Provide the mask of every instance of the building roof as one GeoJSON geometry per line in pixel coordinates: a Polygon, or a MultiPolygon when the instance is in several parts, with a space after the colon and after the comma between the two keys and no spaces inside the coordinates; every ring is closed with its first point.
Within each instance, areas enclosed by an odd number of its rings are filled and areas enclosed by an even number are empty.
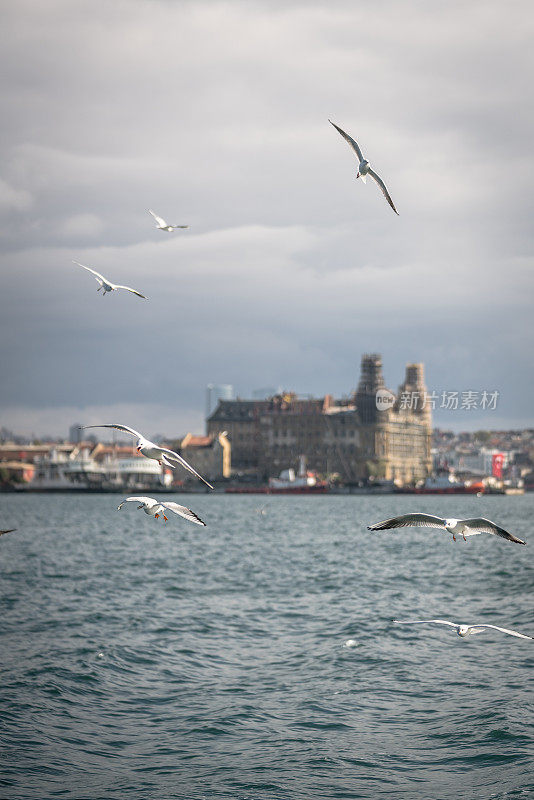
{"type": "Polygon", "coordinates": [[[184,437],[181,443],[181,448],[194,447],[210,447],[213,445],[215,437],[212,435],[206,435],[202,436],[189,433],[184,437]]]}
{"type": "Polygon", "coordinates": [[[253,419],[261,412],[266,410],[269,405],[269,401],[265,400],[220,400],[216,408],[209,418],[209,421],[241,421],[249,419],[253,419]]]}
{"type": "Polygon", "coordinates": [[[220,400],[218,406],[207,420],[211,422],[228,422],[252,420],[264,415],[285,413],[306,414],[322,413],[324,404],[324,398],[303,398],[293,393],[284,393],[265,400],[220,400]]]}

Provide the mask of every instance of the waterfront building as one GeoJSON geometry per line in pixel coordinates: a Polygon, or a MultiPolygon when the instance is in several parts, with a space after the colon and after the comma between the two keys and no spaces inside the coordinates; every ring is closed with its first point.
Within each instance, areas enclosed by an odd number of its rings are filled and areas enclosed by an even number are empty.
{"type": "Polygon", "coordinates": [[[137,453],[135,445],[116,445],[95,444],[87,440],[76,444],[64,444],[52,443],[22,446],[8,443],[0,446],[0,482],[15,484],[22,488],[40,491],[64,491],[77,488],[124,491],[129,490],[160,490],[170,487],[173,479],[172,469],[163,468],[154,460],[145,458],[137,453]]]}
{"type": "Polygon", "coordinates": [[[224,429],[232,446],[232,471],[235,475],[265,478],[280,474],[281,470],[295,466],[300,456],[305,456],[309,468],[324,476],[338,474],[346,483],[384,480],[404,484],[424,479],[431,473],[431,404],[423,402],[427,396],[422,364],[408,364],[404,381],[396,394],[387,389],[383,378],[381,357],[376,353],[362,356],[360,379],[356,390],[347,397],[337,400],[328,394],[321,398],[302,398],[293,393],[278,394],[266,400],[221,400],[207,421],[208,432],[212,434],[224,429]]]}
{"type": "MultiPolygon", "coordinates": [[[[210,482],[229,478],[231,474],[231,445],[224,430],[222,433],[200,436],[189,433],[183,438],[180,447],[180,454],[193,468],[210,482]]],[[[198,483],[198,479],[190,473],[184,470],[180,470],[180,480],[198,483]]]]}

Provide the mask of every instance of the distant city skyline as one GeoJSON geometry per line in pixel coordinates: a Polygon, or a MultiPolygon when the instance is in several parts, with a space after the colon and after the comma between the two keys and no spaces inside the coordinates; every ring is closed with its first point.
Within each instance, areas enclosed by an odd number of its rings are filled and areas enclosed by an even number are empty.
{"type": "Polygon", "coordinates": [[[3,122],[0,144],[0,367],[0,425],[38,435],[67,433],[70,423],[121,420],[138,429],[175,435],[204,429],[204,390],[209,382],[230,384],[243,397],[261,387],[279,387],[305,394],[346,394],[355,388],[360,354],[377,350],[384,357],[386,385],[396,390],[408,359],[425,363],[426,384],[439,392],[500,392],[494,412],[435,410],[435,423],[453,428],[522,427],[532,422],[533,375],[531,369],[533,263],[532,188],[534,109],[531,102],[531,4],[475,0],[470,4],[359,3],[311,0],[169,3],[164,0],[119,2],[58,0],[53,3],[14,3],[3,8],[0,55],[3,122]],[[375,183],[356,180],[355,156],[327,119],[354,135],[388,186],[400,216],[393,214],[375,183]],[[122,291],[101,298],[92,279],[71,261],[76,260],[147,295],[146,301],[122,291]],[[148,209],[190,228],[170,233],[156,229],[148,209]]]}
{"type": "MultiPolygon", "coordinates": [[[[450,430],[455,432],[483,430],[520,430],[534,428],[534,423],[530,417],[511,425],[499,412],[499,395],[496,399],[496,408],[490,402],[495,399],[487,389],[470,390],[448,389],[436,390],[429,386],[426,402],[431,404],[434,429],[450,430]],[[485,392],[487,396],[484,401],[486,408],[482,403],[485,392]],[[462,410],[462,404],[468,405],[462,410]]],[[[232,399],[236,397],[253,400],[264,399],[269,396],[268,387],[238,391],[231,384],[210,384],[204,391],[204,409],[199,395],[199,407],[185,415],[178,409],[154,406],[150,408],[146,417],[141,416],[141,423],[134,423],[151,435],[157,431],[161,436],[168,438],[178,438],[189,432],[201,434],[205,429],[208,409],[206,403],[209,386],[216,390],[224,386],[228,390],[226,398],[221,395],[217,399],[232,399]],[[186,419],[185,425],[178,421],[186,419]]],[[[36,412],[35,419],[40,424],[33,427],[23,424],[27,417],[25,412],[20,414],[18,425],[3,424],[3,429],[9,429],[16,435],[41,437],[45,435],[77,441],[71,434],[77,432],[78,421],[71,422],[65,415],[71,413],[76,420],[83,420],[84,424],[130,420],[138,414],[138,409],[118,405],[104,408],[94,407],[65,409],[59,421],[54,413],[47,419],[46,415],[36,412]]],[[[278,387],[272,393],[293,392],[299,396],[320,398],[332,393],[327,390],[314,394],[291,387],[278,387]]],[[[387,381],[387,364],[384,369],[387,388],[397,394],[399,386],[387,381]]],[[[355,382],[351,389],[334,395],[339,399],[348,397],[356,388],[355,382]]],[[[405,404],[410,402],[423,403],[425,398],[406,398],[401,400],[405,404]]],[[[102,432],[96,434],[98,439],[103,440],[102,432]]],[[[122,438],[120,432],[115,432],[116,438],[122,438]]]]}

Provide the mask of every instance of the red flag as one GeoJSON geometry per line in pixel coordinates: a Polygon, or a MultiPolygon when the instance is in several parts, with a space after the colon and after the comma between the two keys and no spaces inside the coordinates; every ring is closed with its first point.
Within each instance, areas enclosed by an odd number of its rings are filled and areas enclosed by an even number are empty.
{"type": "Polygon", "coordinates": [[[504,459],[504,455],[501,453],[497,453],[492,455],[492,475],[498,479],[502,479],[502,474],[504,459]]]}

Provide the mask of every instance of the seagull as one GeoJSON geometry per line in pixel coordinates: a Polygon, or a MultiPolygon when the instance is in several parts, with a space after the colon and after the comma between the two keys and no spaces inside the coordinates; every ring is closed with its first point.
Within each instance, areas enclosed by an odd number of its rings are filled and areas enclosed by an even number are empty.
{"type": "Polygon", "coordinates": [[[367,174],[374,179],[380,188],[390,206],[398,216],[398,213],[392,200],[385,184],[378,174],[372,169],[369,163],[363,156],[361,149],[355,140],[330,120],[329,121],[333,126],[349,144],[356,154],[359,160],[359,166],[356,178],[361,178],[365,184],[367,174]]]}
{"type": "Polygon", "coordinates": [[[180,455],[173,451],[159,446],[142,436],[142,434],[127,426],[119,424],[100,424],[98,425],[80,426],[80,429],[103,427],[116,429],[130,434],[137,437],[137,451],[146,457],[157,460],[160,465],[164,464],[174,469],[179,464],[197,477],[211,489],[214,487],[209,483],[190,465],[180,455]]]}
{"type": "Polygon", "coordinates": [[[198,525],[206,525],[193,511],[186,507],[170,501],[160,502],[153,498],[132,496],[124,499],[117,508],[118,512],[126,502],[136,502],[140,503],[137,509],[143,509],[146,514],[154,516],[157,520],[161,514],[164,520],[169,521],[165,513],[165,508],[198,525]]]}
{"type": "Polygon", "coordinates": [[[430,623],[446,625],[456,628],[457,636],[464,637],[473,634],[481,633],[488,629],[493,629],[519,638],[528,639],[534,639],[534,638],[515,631],[490,624],[483,624],[467,625],[439,619],[431,620],[407,620],[405,621],[393,620],[394,623],[401,624],[430,624],[430,623]]]}
{"type": "Polygon", "coordinates": [[[461,535],[466,542],[466,536],[476,535],[482,533],[490,533],[519,544],[525,545],[526,542],[516,537],[486,518],[477,518],[459,519],[449,518],[445,519],[425,513],[412,513],[396,517],[368,526],[368,530],[383,530],[402,527],[424,527],[439,528],[447,531],[452,534],[454,542],[457,534],[461,535]]]}
{"type": "Polygon", "coordinates": [[[16,530],[18,529],[3,529],[1,530],[0,531],[0,536],[16,530]]]}
{"type": "Polygon", "coordinates": [[[107,292],[111,292],[118,289],[124,289],[134,294],[143,299],[147,299],[146,297],[137,291],[130,287],[122,285],[117,285],[112,283],[102,275],[96,271],[74,260],[72,261],[74,263],[92,273],[100,285],[96,292],[99,292],[102,288],[104,297],[107,292]]]}
{"type": "Polygon", "coordinates": [[[163,219],[157,215],[150,209],[147,211],[152,215],[156,222],[156,228],[164,231],[171,232],[176,229],[185,229],[189,227],[188,225],[170,225],[163,219]]]}

